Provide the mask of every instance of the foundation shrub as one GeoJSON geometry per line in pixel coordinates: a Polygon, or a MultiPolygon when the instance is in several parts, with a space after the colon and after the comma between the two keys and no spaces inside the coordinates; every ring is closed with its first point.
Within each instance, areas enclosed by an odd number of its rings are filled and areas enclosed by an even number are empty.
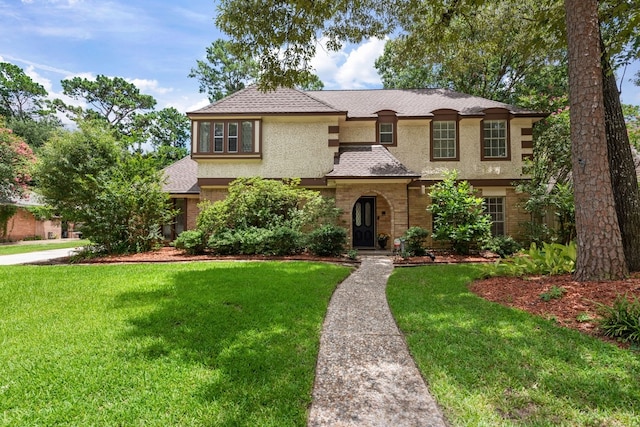
{"type": "Polygon", "coordinates": [[[307,235],[307,249],[312,253],[319,256],[337,256],[343,253],[347,240],[347,232],[344,228],[329,224],[327,224],[313,231],[307,235]]]}

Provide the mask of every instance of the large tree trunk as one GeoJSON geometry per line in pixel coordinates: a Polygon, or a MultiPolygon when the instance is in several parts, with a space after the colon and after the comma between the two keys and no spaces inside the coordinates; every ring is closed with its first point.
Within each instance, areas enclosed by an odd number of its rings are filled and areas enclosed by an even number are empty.
{"type": "Polygon", "coordinates": [[[618,90],[615,77],[604,44],[601,38],[603,83],[603,88],[605,111],[605,127],[608,151],[608,158],[615,204],[625,256],[629,271],[640,271],[640,197],[636,172],[618,90]]]}
{"type": "Polygon", "coordinates": [[[605,115],[598,18],[597,0],[565,0],[569,62],[569,84],[573,174],[578,254],[574,276],[577,281],[620,279],[628,274],[614,202],[609,169],[605,128],[605,115]]]}

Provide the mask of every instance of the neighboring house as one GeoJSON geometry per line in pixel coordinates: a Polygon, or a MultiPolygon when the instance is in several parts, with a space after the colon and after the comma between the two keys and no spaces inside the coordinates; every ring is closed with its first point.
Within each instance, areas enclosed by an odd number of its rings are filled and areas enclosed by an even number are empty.
{"type": "Polygon", "coordinates": [[[524,159],[532,156],[532,128],[534,123],[547,115],[520,109],[510,105],[442,89],[305,91],[284,89],[264,93],[252,86],[189,114],[192,124],[191,160],[185,159],[165,170],[171,181],[189,168],[196,171],[196,177],[185,181],[182,187],[168,190],[176,200],[187,199],[187,218],[192,210],[188,202],[199,192],[199,200],[220,200],[226,196],[228,183],[239,177],[260,176],[266,178],[300,178],[303,186],[318,190],[324,195],[335,198],[337,206],[343,210],[342,221],[349,231],[351,247],[374,248],[378,232],[398,238],[412,225],[432,229],[432,219],[428,211],[430,186],[442,179],[446,170],[458,169],[460,179],[468,180],[483,198],[494,221],[492,230],[496,234],[518,235],[520,223],[529,219],[517,206],[523,195],[516,194],[513,183],[528,178],[522,171],[524,159]]]}
{"type": "Polygon", "coordinates": [[[174,218],[174,222],[163,226],[163,235],[165,239],[171,241],[184,230],[195,228],[198,211],[197,205],[200,200],[200,189],[197,182],[197,172],[198,166],[196,162],[189,157],[186,157],[163,169],[163,173],[165,180],[163,187],[164,191],[169,193],[174,209],[178,210],[178,215],[174,218]]]}
{"type": "Polygon", "coordinates": [[[4,230],[0,230],[0,241],[4,240],[9,241],[18,241],[28,239],[57,239],[62,237],[62,223],[58,220],[46,220],[38,219],[29,209],[30,207],[43,206],[37,195],[30,192],[29,197],[11,201],[8,205],[15,206],[17,209],[15,214],[8,220],[6,230],[6,235],[4,235],[4,230]]]}

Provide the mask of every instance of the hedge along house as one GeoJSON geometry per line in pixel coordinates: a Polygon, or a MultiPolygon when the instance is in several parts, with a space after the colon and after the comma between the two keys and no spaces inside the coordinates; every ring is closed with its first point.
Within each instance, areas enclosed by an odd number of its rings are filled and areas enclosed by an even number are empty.
{"type": "MultiPolygon", "coordinates": [[[[523,172],[524,159],[533,156],[532,125],[546,115],[489,100],[442,89],[303,91],[283,88],[269,92],[262,92],[252,86],[189,114],[192,127],[191,159],[195,162],[196,178],[200,200],[220,200],[226,197],[228,183],[239,177],[259,176],[273,179],[300,178],[303,186],[320,191],[323,195],[335,198],[338,207],[343,210],[342,220],[349,232],[351,246],[355,248],[374,248],[379,232],[398,238],[412,225],[431,229],[432,220],[427,208],[429,187],[443,178],[445,171],[457,169],[460,179],[468,180],[484,199],[494,221],[493,230],[495,234],[519,235],[519,224],[529,217],[516,206],[523,196],[515,193],[514,182],[528,178],[523,172]]],[[[172,193],[174,198],[183,197],[178,193],[172,193]]]]}

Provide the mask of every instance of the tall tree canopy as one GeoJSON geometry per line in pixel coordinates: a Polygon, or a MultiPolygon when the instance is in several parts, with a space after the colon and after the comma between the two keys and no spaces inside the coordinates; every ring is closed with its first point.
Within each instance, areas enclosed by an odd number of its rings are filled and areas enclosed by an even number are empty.
{"type": "Polygon", "coordinates": [[[45,98],[48,94],[45,88],[40,84],[34,81],[19,67],[13,64],[4,62],[0,62],[0,115],[10,118],[17,118],[32,117],[36,115],[40,115],[45,98]]]}
{"type": "MultiPolygon", "coordinates": [[[[196,67],[192,69],[188,76],[192,78],[198,78],[201,93],[207,93],[210,102],[214,102],[242,89],[258,80],[261,65],[255,60],[253,55],[239,55],[235,54],[229,41],[218,39],[207,48],[206,61],[198,60],[196,67]]],[[[295,84],[298,88],[310,90],[320,90],[325,86],[317,75],[310,73],[295,84]]]]}

